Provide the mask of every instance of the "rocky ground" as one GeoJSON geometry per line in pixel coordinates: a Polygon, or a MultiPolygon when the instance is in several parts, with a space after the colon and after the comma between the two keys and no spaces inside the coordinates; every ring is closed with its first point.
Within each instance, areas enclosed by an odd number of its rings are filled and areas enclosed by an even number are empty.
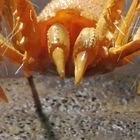
{"type": "Polygon", "coordinates": [[[7,104],[0,102],[0,140],[140,140],[140,96],[136,92],[136,87],[135,82],[137,77],[138,78],[136,73],[130,71],[132,67],[126,67],[116,71],[109,74],[87,78],[85,78],[79,86],[74,86],[74,78],[62,80],[55,76],[45,75],[47,76],[34,75],[35,86],[36,90],[34,87],[30,88],[27,78],[0,78],[0,84],[4,89],[9,99],[9,103],[7,104]],[[125,73],[128,69],[131,73],[131,75],[129,72],[125,73]]]}

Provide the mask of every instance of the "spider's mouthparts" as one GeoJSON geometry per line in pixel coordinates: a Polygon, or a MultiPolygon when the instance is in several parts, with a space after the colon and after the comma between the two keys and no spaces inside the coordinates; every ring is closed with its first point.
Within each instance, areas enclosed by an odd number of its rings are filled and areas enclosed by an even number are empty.
{"type": "Polygon", "coordinates": [[[59,73],[60,78],[64,79],[65,75],[65,59],[64,52],[62,48],[57,47],[57,49],[56,47],[52,54],[52,57],[57,69],[58,75],[59,73]]]}
{"type": "Polygon", "coordinates": [[[80,52],[77,56],[75,62],[75,83],[78,84],[80,83],[81,79],[82,79],[87,67],[87,62],[88,58],[87,60],[88,56],[86,55],[88,55],[86,51],[82,51],[84,52],[80,52]]]}
{"type": "Polygon", "coordinates": [[[69,35],[67,31],[64,27],[65,26],[63,26],[59,24],[55,24],[53,25],[49,28],[47,36],[48,36],[48,50],[50,57],[51,58],[53,62],[56,66],[57,71],[61,79],[62,77],[62,80],[65,76],[65,65],[67,60],[68,60],[70,44],[69,37],[69,35]]]}

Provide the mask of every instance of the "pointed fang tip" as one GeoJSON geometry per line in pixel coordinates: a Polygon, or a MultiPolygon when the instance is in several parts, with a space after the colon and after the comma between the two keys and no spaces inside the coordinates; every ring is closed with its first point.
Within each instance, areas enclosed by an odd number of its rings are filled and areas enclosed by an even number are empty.
{"type": "Polygon", "coordinates": [[[81,80],[82,79],[87,67],[87,55],[86,51],[82,51],[84,52],[80,52],[77,56],[75,60],[75,84],[79,84],[81,80]]]}
{"type": "Polygon", "coordinates": [[[6,103],[8,103],[8,99],[4,92],[2,88],[0,86],[0,100],[1,98],[3,102],[4,101],[6,103]]]}
{"type": "Polygon", "coordinates": [[[65,75],[65,61],[64,52],[62,48],[57,47],[57,49],[56,47],[52,54],[52,57],[57,69],[57,71],[61,79],[64,79],[65,75]]]}

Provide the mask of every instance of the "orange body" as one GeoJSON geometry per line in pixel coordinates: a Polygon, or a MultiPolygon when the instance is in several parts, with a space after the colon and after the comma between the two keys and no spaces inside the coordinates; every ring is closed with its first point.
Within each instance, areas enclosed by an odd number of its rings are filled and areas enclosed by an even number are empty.
{"type": "Polygon", "coordinates": [[[70,35],[70,37],[71,49],[74,45],[75,41],[79,34],[81,30],[85,27],[94,27],[96,26],[96,22],[88,19],[81,16],[80,15],[80,11],[76,9],[68,9],[64,10],[61,10],[56,13],[56,16],[51,18],[47,20],[41,21],[38,23],[40,28],[41,34],[42,45],[47,47],[47,43],[46,43],[47,41],[45,37],[47,33],[49,27],[54,24],[57,23],[62,24],[68,31],[70,35]]]}
{"type": "MultiPolygon", "coordinates": [[[[40,38],[41,36],[41,44],[44,50],[43,52],[45,53],[44,56],[46,55],[46,58],[49,59],[48,56],[49,55],[48,52],[47,40],[48,40],[46,36],[47,36],[48,29],[49,29],[51,25],[55,24],[55,23],[63,25],[67,30],[69,32],[70,38],[70,48],[69,57],[68,61],[66,65],[66,71],[68,75],[74,71],[74,69],[73,64],[74,66],[73,59],[73,50],[74,44],[79,34],[83,28],[88,27],[96,27],[96,21],[93,20],[93,21],[84,17],[80,16],[80,11],[76,9],[64,9],[66,10],[61,10],[57,12],[55,17],[50,18],[47,20],[41,21],[38,23],[41,33],[40,38]]],[[[51,64],[51,61],[50,62],[51,64]]]]}
{"type": "MultiPolygon", "coordinates": [[[[37,20],[36,14],[33,8],[33,6],[32,8],[29,2],[25,3],[25,0],[20,0],[22,1],[15,0],[16,2],[18,11],[16,17],[21,17],[20,22],[24,23],[24,27],[22,31],[21,30],[22,35],[26,38],[22,48],[16,44],[17,48],[18,49],[22,52],[27,51],[28,55],[28,59],[29,57],[33,58],[33,64],[32,61],[25,66],[29,68],[27,69],[34,70],[42,72],[41,73],[47,69],[52,62],[51,61],[48,54],[47,33],[49,27],[54,24],[58,23],[62,24],[66,28],[69,33],[70,37],[70,53],[68,62],[66,68],[66,72],[70,73],[74,71],[73,64],[73,57],[72,59],[73,48],[75,41],[81,30],[85,27],[95,27],[96,25],[96,20],[100,17],[98,17],[101,13],[102,9],[104,6],[105,2],[101,0],[100,1],[94,0],[96,1],[92,0],[87,1],[79,0],[77,2],[73,0],[68,1],[68,0],[65,1],[66,5],[64,7],[60,0],[55,0],[53,1],[48,5],[44,8],[46,10],[44,19],[41,19],[43,14],[39,16],[37,20]],[[92,9],[96,8],[96,13],[95,10],[93,15],[91,15],[91,8],[89,13],[88,11],[88,7],[89,3],[91,5],[92,3],[92,9]],[[53,13],[54,11],[55,15],[56,16],[49,16],[50,12],[53,13]],[[52,5],[56,5],[52,9],[49,7],[52,5]],[[47,12],[47,10],[52,10],[49,12],[47,12]],[[82,16],[82,11],[84,11],[82,16]],[[24,11],[22,10],[20,9],[24,9],[24,11]]],[[[22,38],[17,35],[15,38],[19,40],[22,38]]]]}

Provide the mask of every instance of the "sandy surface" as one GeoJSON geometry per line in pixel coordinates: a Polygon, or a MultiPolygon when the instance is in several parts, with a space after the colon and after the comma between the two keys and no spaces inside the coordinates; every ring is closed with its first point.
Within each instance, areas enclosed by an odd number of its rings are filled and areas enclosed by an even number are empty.
{"type": "Polygon", "coordinates": [[[85,78],[79,86],[75,86],[73,79],[66,79],[62,81],[57,77],[35,75],[34,79],[37,92],[33,94],[26,78],[6,78],[0,79],[0,84],[4,88],[9,100],[9,104],[0,103],[0,140],[60,140],[140,140],[140,96],[136,94],[136,87],[133,88],[133,85],[136,78],[135,75],[131,76],[126,74],[121,74],[125,69],[114,72],[106,75],[92,77],[90,78],[85,78]]]}

